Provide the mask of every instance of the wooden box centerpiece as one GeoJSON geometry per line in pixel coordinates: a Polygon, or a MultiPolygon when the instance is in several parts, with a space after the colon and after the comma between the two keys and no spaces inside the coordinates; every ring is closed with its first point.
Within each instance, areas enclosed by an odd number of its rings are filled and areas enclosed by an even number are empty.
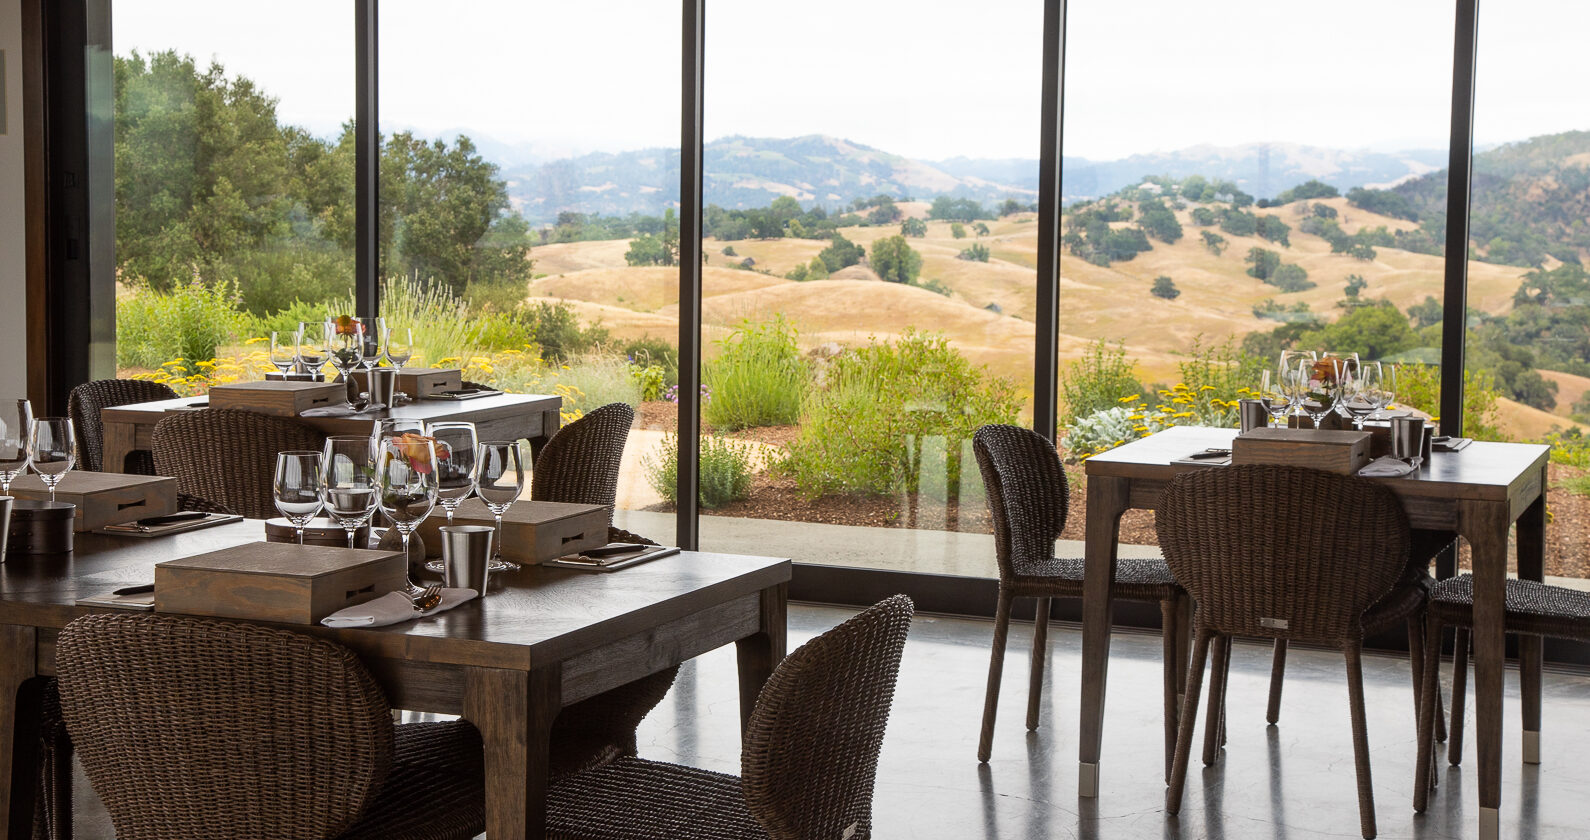
{"type": "Polygon", "coordinates": [[[296,417],[306,409],[329,407],[346,402],[346,387],[341,383],[304,382],[298,381],[257,381],[212,386],[208,397],[209,407],[246,410],[275,416],[296,417]]]}
{"type": "MultiPolygon", "coordinates": [[[[398,372],[396,380],[396,390],[417,399],[441,392],[459,390],[463,388],[462,370],[455,369],[404,368],[398,372]]],[[[361,369],[352,375],[361,390],[368,391],[367,373],[361,369]]]]}
{"type": "Polygon", "coordinates": [[[401,552],[259,542],[161,563],[155,566],[155,605],[156,611],[312,625],[334,612],[406,587],[407,562],[401,552]]]}
{"type": "MultiPolygon", "coordinates": [[[[506,559],[521,563],[536,564],[607,544],[611,510],[609,506],[521,500],[514,503],[504,515],[501,554],[506,559]]],[[[458,508],[454,520],[455,525],[471,524],[493,525],[495,521],[491,511],[478,499],[469,499],[458,508]]],[[[446,524],[446,514],[439,505],[418,529],[430,553],[439,553],[441,544],[438,528],[446,524]]]]}
{"type": "MultiPolygon", "coordinates": [[[[76,505],[73,531],[85,532],[111,525],[174,513],[177,509],[177,483],[175,478],[73,470],[65,475],[57,486],[56,501],[76,505]]],[[[20,499],[49,500],[49,492],[38,475],[30,474],[16,478],[12,485],[12,494],[20,499]]]]}
{"type": "Polygon", "coordinates": [[[1232,442],[1232,461],[1233,465],[1254,464],[1271,464],[1307,467],[1342,474],[1354,474],[1370,461],[1370,432],[1280,428],[1258,428],[1239,435],[1232,442]]]}

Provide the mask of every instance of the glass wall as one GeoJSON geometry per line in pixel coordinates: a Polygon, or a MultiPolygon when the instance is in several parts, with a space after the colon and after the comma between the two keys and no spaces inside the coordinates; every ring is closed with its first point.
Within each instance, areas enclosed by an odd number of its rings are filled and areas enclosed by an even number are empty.
{"type": "Polygon", "coordinates": [[[1554,444],[1547,491],[1553,526],[1548,528],[1547,575],[1590,577],[1582,546],[1583,518],[1590,486],[1583,478],[1590,456],[1583,433],[1590,418],[1590,281],[1583,264],[1590,251],[1590,93],[1585,90],[1577,57],[1579,36],[1590,23],[1590,9],[1553,0],[1519,0],[1507,4],[1481,3],[1476,77],[1474,170],[1470,222],[1465,434],[1528,440],[1546,439],[1554,444]]]}
{"type": "Polygon", "coordinates": [[[354,18],[351,6],[329,14],[324,4],[297,0],[273,5],[269,15],[250,7],[181,0],[116,0],[113,6],[115,157],[117,364],[119,375],[157,378],[186,393],[203,391],[211,382],[258,378],[270,368],[262,336],[300,320],[294,306],[352,297],[354,270],[354,162],[350,123],[354,113],[354,18]]]}
{"type": "MultiPolygon", "coordinates": [[[[1437,413],[1443,260],[1439,224],[1443,211],[1418,199],[1444,190],[1452,74],[1453,4],[1440,0],[1388,4],[1354,0],[1330,8],[1238,0],[1211,7],[1158,0],[1151,3],[1072,2],[1068,9],[1063,171],[1064,213],[1059,324],[1063,452],[1072,461],[1173,424],[1235,425],[1235,402],[1286,349],[1349,352],[1396,367],[1396,402],[1437,413]]],[[[1123,520],[1122,542],[1152,543],[1151,512],[1133,511],[1123,520]]],[[[1072,522],[1066,535],[1081,538],[1081,522],[1072,522]]]]}
{"type": "Polygon", "coordinates": [[[988,511],[969,438],[983,422],[1029,423],[1033,364],[1042,2],[1006,0],[981,4],[919,3],[904,15],[896,4],[821,1],[793,15],[764,3],[711,2],[707,30],[704,191],[702,547],[710,550],[791,555],[801,562],[978,576],[996,575],[988,511]]]}
{"type": "Polygon", "coordinates": [[[665,398],[677,378],[680,23],[677,6],[640,1],[587,4],[501,0],[468,4],[468,14],[438,15],[433,3],[388,0],[380,5],[380,55],[382,311],[393,324],[412,324],[421,364],[464,367],[465,379],[511,392],[557,394],[563,398],[565,424],[602,405],[622,401],[640,409],[626,449],[616,524],[660,542],[671,542],[675,524],[643,465],[664,462],[663,438],[677,411],[665,398]]]}

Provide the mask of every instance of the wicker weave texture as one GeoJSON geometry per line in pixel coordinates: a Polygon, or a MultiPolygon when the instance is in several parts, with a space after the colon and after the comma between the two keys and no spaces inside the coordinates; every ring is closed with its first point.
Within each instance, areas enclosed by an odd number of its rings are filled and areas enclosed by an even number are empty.
{"type": "Polygon", "coordinates": [[[903,594],[885,600],[803,645],[780,663],[761,692],[742,744],[742,778],[629,757],[555,783],[548,800],[549,837],[595,840],[723,840],[770,837],[779,840],[849,837],[862,840],[871,836],[871,801],[881,745],[914,605],[903,594]]]}
{"type": "MultiPolygon", "coordinates": [[[[1505,581],[1505,601],[1504,624],[1506,632],[1590,642],[1590,593],[1535,581],[1510,578],[1505,581]]],[[[1473,623],[1473,577],[1466,574],[1438,582],[1432,587],[1430,607],[1444,625],[1471,627],[1473,623]]]]}
{"type": "Polygon", "coordinates": [[[302,635],[251,625],[163,615],[96,614],[74,621],[60,633],[57,651],[62,707],[88,779],[104,802],[121,840],[177,840],[221,837],[332,838],[350,826],[386,776],[393,760],[393,730],[388,705],[370,674],[347,648],[302,635]]]}
{"type": "Polygon", "coordinates": [[[612,403],[595,409],[557,432],[545,446],[535,460],[531,500],[611,506],[615,503],[622,455],[634,417],[634,409],[624,403],[612,403]]]}
{"type": "Polygon", "coordinates": [[[1052,443],[1029,429],[1007,425],[984,425],[974,434],[973,448],[985,485],[993,522],[1001,580],[1008,580],[1023,575],[1040,575],[1048,571],[1038,567],[1054,558],[1054,543],[1064,528],[1068,512],[1069,488],[1059,457],[1052,443]]]}
{"type": "Polygon", "coordinates": [[[272,484],[277,453],[290,450],[321,450],[326,437],[313,428],[294,420],[241,410],[212,408],[171,414],[157,422],[152,435],[155,464],[159,474],[177,478],[178,491],[251,518],[266,519],[279,515],[272,499],[272,484]]]}
{"type": "Polygon", "coordinates": [[[1408,566],[1409,528],[1399,501],[1389,489],[1364,479],[1290,466],[1245,465],[1184,473],[1170,482],[1163,494],[1155,517],[1159,542],[1170,569],[1197,604],[1196,625],[1225,635],[1286,638],[1341,646],[1362,637],[1363,613],[1389,592],[1408,566]]]}
{"type": "MultiPolygon", "coordinates": [[[[177,398],[178,394],[167,385],[150,381],[127,379],[106,379],[92,381],[73,388],[68,398],[68,414],[75,428],[80,456],[78,468],[94,471],[103,471],[103,426],[100,411],[110,407],[177,398]]],[[[147,453],[137,452],[127,459],[126,472],[140,474],[153,474],[153,464],[147,453]]],[[[124,465],[109,465],[111,473],[124,470],[124,465]]]]}

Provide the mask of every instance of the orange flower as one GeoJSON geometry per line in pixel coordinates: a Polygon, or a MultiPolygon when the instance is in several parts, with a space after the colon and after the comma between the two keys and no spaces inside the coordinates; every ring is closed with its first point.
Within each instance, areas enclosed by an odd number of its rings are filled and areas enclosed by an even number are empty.
{"type": "Polygon", "coordinates": [[[399,453],[408,461],[410,466],[416,473],[425,474],[432,471],[431,454],[435,449],[435,438],[411,433],[404,433],[390,440],[399,453]]]}
{"type": "Polygon", "coordinates": [[[352,336],[357,334],[357,323],[353,317],[346,315],[336,316],[335,323],[335,334],[341,336],[352,336]]]}

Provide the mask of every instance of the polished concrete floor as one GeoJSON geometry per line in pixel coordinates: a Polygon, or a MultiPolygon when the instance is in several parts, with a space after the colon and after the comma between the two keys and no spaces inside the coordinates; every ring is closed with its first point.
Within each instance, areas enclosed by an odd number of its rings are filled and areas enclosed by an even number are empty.
{"type": "MultiPolygon", "coordinates": [[[[1303,839],[1360,836],[1342,657],[1329,652],[1293,651],[1280,724],[1269,728],[1263,719],[1270,650],[1255,644],[1239,644],[1233,657],[1227,745],[1214,767],[1203,768],[1195,753],[1181,816],[1168,818],[1163,807],[1159,637],[1117,633],[1112,651],[1101,797],[1093,802],[1076,797],[1078,632],[1052,628],[1042,727],[1032,734],[1024,729],[1029,625],[1014,625],[992,761],[982,766],[975,758],[992,626],[988,621],[921,616],[911,631],[881,762],[875,800],[875,836],[878,840],[1032,838],[1228,838],[1303,839]]],[[[1518,756],[1516,674],[1510,671],[1502,821],[1504,838],[1580,838],[1590,836],[1590,761],[1590,676],[1547,673],[1542,765],[1525,767],[1518,756]]],[[[1413,714],[1406,658],[1371,655],[1365,659],[1369,731],[1381,838],[1463,838],[1477,834],[1472,738],[1463,768],[1441,767],[1440,785],[1425,816],[1412,813],[1413,714]]],[[[739,746],[734,654],[727,648],[686,664],[673,691],[644,723],[639,737],[643,756],[737,773],[739,746]]],[[[790,614],[791,647],[851,615],[844,609],[795,605],[790,614]]],[[[78,838],[110,837],[107,819],[90,792],[78,796],[78,838]]]]}

